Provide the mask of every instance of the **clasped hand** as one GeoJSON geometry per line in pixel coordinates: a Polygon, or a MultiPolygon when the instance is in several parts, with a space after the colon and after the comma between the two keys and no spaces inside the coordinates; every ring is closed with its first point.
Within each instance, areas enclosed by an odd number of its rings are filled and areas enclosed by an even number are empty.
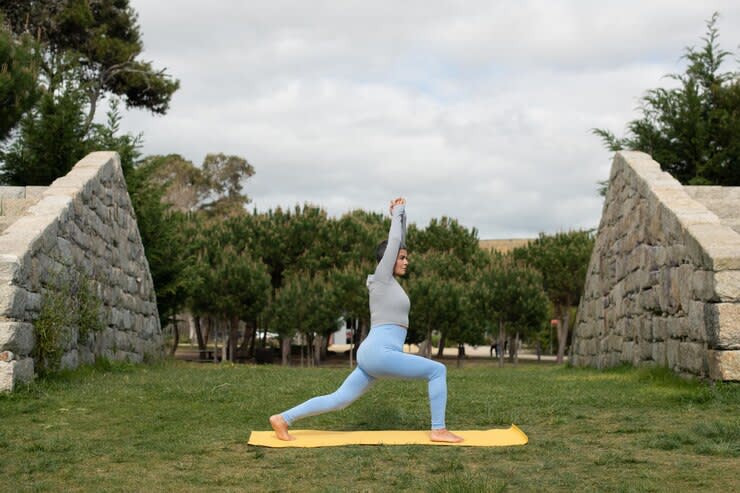
{"type": "Polygon", "coordinates": [[[392,216],[393,210],[393,208],[397,205],[403,205],[406,203],[406,199],[402,197],[398,197],[390,201],[390,204],[389,211],[392,216]]]}

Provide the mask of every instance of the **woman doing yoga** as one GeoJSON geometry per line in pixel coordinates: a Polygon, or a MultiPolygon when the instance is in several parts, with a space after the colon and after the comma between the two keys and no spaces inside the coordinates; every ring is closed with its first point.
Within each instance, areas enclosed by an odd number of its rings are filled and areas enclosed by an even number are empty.
{"type": "Polygon", "coordinates": [[[446,430],[445,415],[447,395],[446,376],[446,367],[442,364],[423,357],[402,352],[408,326],[409,298],[395,277],[405,275],[408,264],[407,251],[404,244],[405,234],[405,198],[396,198],[390,205],[392,221],[388,240],[380,244],[376,253],[378,264],[373,275],[369,275],[367,281],[371,319],[371,329],[369,335],[361,344],[357,354],[358,366],[334,393],[312,398],[284,412],[271,416],[269,422],[280,440],[294,440],[288,432],[289,425],[302,418],[344,408],[365,393],[377,378],[390,377],[427,380],[431,412],[431,441],[460,442],[464,439],[446,430]]]}

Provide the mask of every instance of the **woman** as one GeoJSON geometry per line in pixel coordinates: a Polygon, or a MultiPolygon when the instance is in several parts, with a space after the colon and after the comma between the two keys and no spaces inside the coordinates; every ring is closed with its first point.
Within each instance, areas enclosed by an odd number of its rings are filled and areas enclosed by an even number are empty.
{"type": "Polygon", "coordinates": [[[285,412],[271,416],[269,422],[280,440],[294,440],[293,436],[288,433],[289,426],[298,419],[344,408],[364,394],[377,378],[394,377],[413,379],[427,379],[432,421],[430,437],[432,441],[460,443],[462,439],[445,428],[446,391],[446,367],[442,364],[425,358],[404,353],[403,348],[408,325],[409,298],[395,277],[405,275],[408,265],[407,251],[404,244],[405,234],[405,199],[398,198],[390,202],[392,221],[388,240],[381,243],[376,253],[378,264],[374,274],[367,279],[371,317],[371,331],[358,350],[357,359],[358,366],[334,393],[313,398],[285,412]]]}

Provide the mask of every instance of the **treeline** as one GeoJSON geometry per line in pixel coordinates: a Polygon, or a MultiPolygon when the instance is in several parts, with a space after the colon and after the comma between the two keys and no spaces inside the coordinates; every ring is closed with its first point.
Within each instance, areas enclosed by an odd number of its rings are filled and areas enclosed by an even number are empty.
{"type": "MultiPolygon", "coordinates": [[[[306,341],[308,362],[317,363],[326,353],[330,334],[336,331],[342,318],[358,327],[357,342],[362,341],[369,328],[368,298],[365,280],[375,269],[374,251],[378,242],[387,237],[390,218],[357,209],[333,219],[323,209],[310,205],[261,212],[245,210],[248,199],[238,188],[254,169],[237,156],[209,155],[200,168],[177,155],[150,157],[132,172],[141,181],[133,198],[140,209],[160,212],[138,217],[157,291],[162,323],[173,327],[176,314],[187,311],[194,315],[197,344],[203,351],[217,328],[222,328],[226,356],[231,359],[240,351],[252,356],[257,348],[265,346],[268,332],[280,334],[283,364],[288,362],[291,341],[297,333],[306,341]]],[[[591,233],[580,231],[543,236],[506,256],[480,249],[476,230],[463,227],[454,219],[442,216],[423,227],[409,225],[407,240],[411,261],[408,277],[401,280],[412,301],[408,343],[422,343],[431,351],[432,332],[438,339],[437,355],[449,344],[481,344],[497,338],[502,348],[504,339],[512,339],[511,347],[517,347],[518,338],[547,335],[552,315],[563,320],[558,354],[564,354],[571,309],[578,304],[593,243],[591,233]]]]}

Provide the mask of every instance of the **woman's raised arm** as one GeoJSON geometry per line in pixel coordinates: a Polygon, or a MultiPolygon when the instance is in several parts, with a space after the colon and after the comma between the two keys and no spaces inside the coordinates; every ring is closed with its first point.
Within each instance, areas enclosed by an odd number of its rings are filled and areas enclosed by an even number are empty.
{"type": "Polygon", "coordinates": [[[399,249],[405,245],[406,222],[405,209],[405,199],[398,198],[391,202],[391,214],[392,218],[387,245],[382,258],[378,264],[375,271],[375,279],[381,281],[388,281],[393,277],[395,264],[398,255],[399,249]]]}

